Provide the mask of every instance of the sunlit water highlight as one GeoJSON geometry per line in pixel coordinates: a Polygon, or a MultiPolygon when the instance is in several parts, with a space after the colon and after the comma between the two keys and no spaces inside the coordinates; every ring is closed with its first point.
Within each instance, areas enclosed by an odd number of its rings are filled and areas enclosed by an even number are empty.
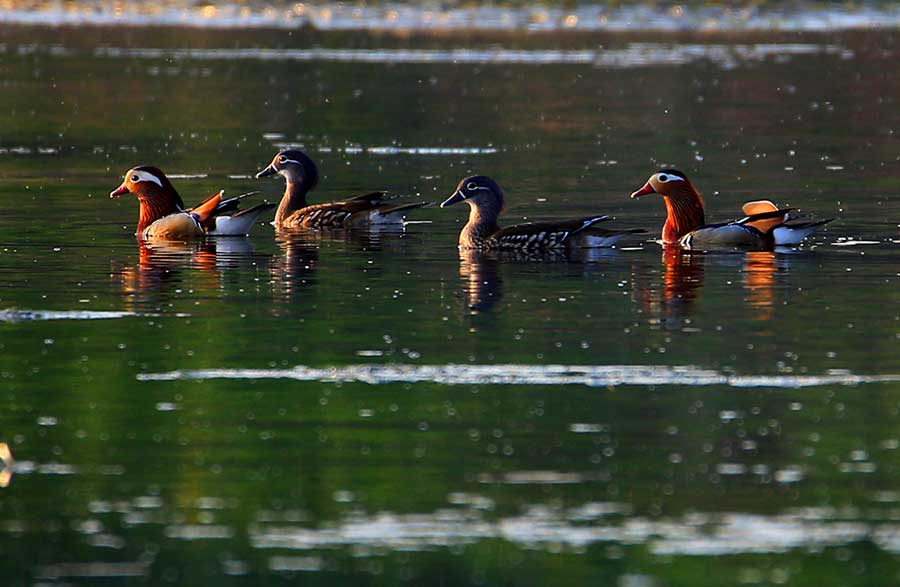
{"type": "Polygon", "coordinates": [[[730,31],[819,31],[867,28],[896,28],[900,23],[900,8],[878,4],[833,7],[807,3],[750,7],[710,6],[617,6],[591,5],[563,8],[539,6],[450,6],[435,4],[388,3],[369,6],[331,2],[313,3],[284,3],[259,0],[247,3],[215,1],[199,4],[185,0],[170,0],[164,3],[150,4],[132,0],[111,4],[97,0],[81,0],[67,3],[40,3],[13,1],[0,16],[0,22],[24,24],[60,25],[76,24],[150,26],[156,25],[219,28],[257,27],[290,29],[309,26],[322,30],[430,31],[435,30],[488,30],[550,32],[573,31],[629,31],[638,30],[669,31],[705,30],[730,31]]]}
{"type": "Polygon", "coordinates": [[[105,311],[83,310],[61,310],[57,311],[45,310],[18,310],[12,309],[0,311],[0,322],[44,321],[47,320],[102,320],[123,318],[136,315],[135,313],[126,311],[105,311]]]}
{"type": "Polygon", "coordinates": [[[441,510],[431,514],[401,515],[388,512],[348,517],[332,527],[320,529],[281,524],[263,524],[251,532],[251,540],[256,548],[302,550],[331,549],[343,546],[361,546],[399,550],[422,550],[466,544],[492,538],[501,539],[539,549],[545,549],[560,545],[575,548],[601,542],[648,545],[654,554],[669,555],[711,556],[784,552],[799,548],[824,548],[869,539],[885,550],[896,553],[900,544],[897,537],[900,527],[891,516],[892,523],[868,523],[843,521],[813,512],[794,512],[773,516],[733,513],[718,514],[697,512],[678,518],[653,519],[637,517],[622,519],[621,507],[611,509],[602,503],[588,503],[575,508],[566,509],[543,505],[530,506],[521,515],[492,520],[477,510],[441,510]]]}
{"type": "Polygon", "coordinates": [[[136,377],[141,381],[169,381],[183,379],[290,379],[300,381],[343,382],[361,382],[376,385],[380,384],[429,382],[450,385],[496,384],[501,385],[582,385],[596,387],[631,385],[643,386],[684,385],[696,386],[719,385],[734,387],[769,387],[792,388],[896,382],[900,381],[900,374],[860,375],[847,372],[834,372],[822,375],[744,375],[730,374],[694,366],[626,365],[595,366],[585,365],[426,365],[391,364],[387,365],[358,365],[322,368],[299,366],[289,369],[217,369],[174,371],[155,373],[141,373],[136,377]]]}
{"type": "MultiPolygon", "coordinates": [[[[653,43],[630,43],[626,47],[594,50],[533,50],[494,48],[471,48],[459,47],[446,50],[424,49],[264,49],[254,48],[240,49],[142,48],[100,47],[94,50],[94,56],[108,58],[194,60],[229,60],[329,62],[398,63],[437,64],[441,63],[506,65],[513,64],[550,65],[577,64],[601,68],[617,69],[666,65],[672,66],[704,61],[713,63],[724,69],[733,69],[742,63],[757,62],[776,57],[782,60],[794,56],[825,54],[847,59],[853,58],[853,52],[836,44],[791,43],[737,44],[653,43]]],[[[54,55],[66,55],[72,51],[56,46],[54,55]]]]}

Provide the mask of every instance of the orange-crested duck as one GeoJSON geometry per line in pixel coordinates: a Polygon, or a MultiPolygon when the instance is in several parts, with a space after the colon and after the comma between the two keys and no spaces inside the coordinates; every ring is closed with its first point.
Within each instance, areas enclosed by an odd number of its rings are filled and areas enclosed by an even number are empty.
{"type": "Polygon", "coordinates": [[[461,231],[459,237],[459,248],[481,250],[502,249],[528,251],[577,249],[582,248],[610,247],[625,235],[646,232],[642,229],[608,230],[593,226],[598,223],[609,220],[609,216],[595,216],[558,221],[527,223],[501,228],[498,224],[498,219],[504,207],[504,191],[492,178],[477,175],[464,178],[459,183],[454,193],[441,204],[442,208],[464,201],[470,208],[468,221],[461,231]]]}
{"type": "Polygon", "coordinates": [[[258,179],[278,174],[285,178],[286,188],[275,215],[274,223],[277,228],[319,228],[323,229],[358,228],[373,225],[402,225],[407,210],[424,206],[427,202],[419,202],[395,205],[385,202],[385,192],[374,192],[335,202],[307,205],[306,195],[318,185],[319,173],[316,164],[308,155],[298,150],[284,150],[277,153],[269,165],[255,175],[258,179]]]}
{"type": "Polygon", "coordinates": [[[662,231],[663,244],[678,244],[686,248],[703,248],[736,247],[759,249],[768,249],[782,245],[797,245],[819,227],[833,220],[809,221],[798,220],[790,216],[791,207],[779,209],[772,201],[764,200],[752,201],[743,205],[744,218],[728,222],[706,225],[703,199],[684,173],[675,169],[662,169],[651,176],[642,187],[631,194],[632,199],[655,193],[662,196],[667,210],[667,218],[662,231]]]}
{"type": "Polygon", "coordinates": [[[274,204],[264,203],[245,210],[238,210],[240,201],[252,193],[225,199],[221,191],[205,200],[193,208],[186,209],[180,196],[170,181],[160,169],[152,166],[137,166],[127,172],[121,185],[109,194],[113,198],[132,192],[138,199],[140,206],[139,218],[136,235],[145,239],[188,240],[205,236],[247,236],[259,215],[269,209],[274,208],[274,204]]]}

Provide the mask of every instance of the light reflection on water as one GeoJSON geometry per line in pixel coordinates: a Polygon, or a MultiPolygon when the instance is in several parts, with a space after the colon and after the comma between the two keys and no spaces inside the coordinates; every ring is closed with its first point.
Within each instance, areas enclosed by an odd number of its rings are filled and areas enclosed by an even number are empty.
{"type": "Polygon", "coordinates": [[[741,64],[758,62],[776,58],[783,61],[791,56],[826,55],[848,60],[854,56],[853,52],[838,45],[826,44],[773,43],[750,45],[733,44],[651,43],[630,43],[623,49],[581,50],[527,50],[456,48],[449,50],[406,49],[194,49],[101,47],[95,50],[94,55],[100,58],[123,58],[187,60],[234,60],[339,62],[439,64],[443,63],[501,65],[521,64],[542,65],[577,64],[610,69],[682,65],[698,62],[710,62],[724,69],[732,69],[741,64]]]}
{"type": "Polygon", "coordinates": [[[374,385],[397,383],[417,383],[426,382],[450,385],[582,385],[593,387],[686,385],[693,386],[721,385],[733,387],[759,387],[794,388],[900,382],[900,374],[863,375],[840,371],[819,375],[741,375],[725,373],[693,366],[629,365],[528,365],[524,364],[460,365],[436,365],[398,364],[360,365],[321,368],[298,366],[288,369],[214,369],[143,373],[137,375],[138,381],[159,381],[225,379],[289,379],[299,381],[342,382],[361,382],[374,385]]]}
{"type": "Polygon", "coordinates": [[[265,27],[294,29],[309,25],[322,30],[426,31],[489,30],[545,32],[632,31],[638,23],[647,31],[702,31],[711,30],[744,31],[824,31],[865,28],[894,28],[900,20],[896,7],[879,4],[848,7],[809,3],[748,6],[689,5],[657,6],[652,4],[584,5],[571,7],[479,5],[462,6],[389,2],[367,5],[321,2],[302,3],[255,0],[250,2],[216,1],[199,4],[185,0],[169,0],[159,3],[121,1],[110,7],[109,3],[98,0],[67,2],[64,8],[53,1],[45,4],[12,0],[0,21],[14,23],[52,25],[76,24],[148,26],[153,25],[223,28],[265,27]]]}

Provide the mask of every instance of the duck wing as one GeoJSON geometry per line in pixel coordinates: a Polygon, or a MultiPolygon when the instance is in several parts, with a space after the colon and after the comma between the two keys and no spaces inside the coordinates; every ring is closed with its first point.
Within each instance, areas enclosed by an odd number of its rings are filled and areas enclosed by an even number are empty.
{"type": "Polygon", "coordinates": [[[382,201],[386,197],[386,193],[382,191],[377,191],[355,196],[343,201],[346,202],[355,202],[360,201],[372,203],[373,205],[382,201]]]}
{"type": "Polygon", "coordinates": [[[680,239],[679,244],[683,247],[689,249],[720,248],[736,248],[771,249],[775,244],[773,232],[776,228],[782,225],[785,217],[790,208],[772,210],[746,216],[740,219],[733,221],[703,226],[689,233],[680,239]]]}
{"type": "Polygon", "coordinates": [[[502,228],[490,236],[490,240],[501,248],[525,249],[536,248],[550,249],[563,247],[568,239],[600,222],[606,221],[610,217],[605,216],[589,217],[559,221],[525,223],[502,228]]]}
{"type": "Polygon", "coordinates": [[[370,201],[363,199],[351,199],[351,200],[310,205],[293,212],[286,218],[282,224],[287,227],[326,228],[344,228],[349,222],[352,214],[373,209],[373,205],[370,201]]]}

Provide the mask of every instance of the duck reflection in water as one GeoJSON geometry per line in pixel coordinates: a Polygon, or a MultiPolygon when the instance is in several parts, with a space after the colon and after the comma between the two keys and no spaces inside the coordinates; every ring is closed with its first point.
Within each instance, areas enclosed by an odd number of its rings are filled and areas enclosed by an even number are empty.
{"type": "Polygon", "coordinates": [[[690,317],[693,313],[694,305],[699,292],[703,285],[705,269],[705,256],[674,246],[664,246],[662,253],[663,272],[662,289],[653,284],[647,283],[646,278],[636,281],[636,292],[645,311],[652,316],[652,320],[665,325],[669,328],[680,328],[682,319],[690,317]]]}
{"type": "Polygon", "coordinates": [[[776,254],[769,251],[752,251],[745,254],[743,270],[743,284],[745,291],[745,300],[752,311],[750,315],[756,320],[772,320],[774,311],[774,286],[776,271],[776,254]]]}
{"type": "Polygon", "coordinates": [[[282,254],[272,259],[270,270],[274,296],[277,301],[292,302],[298,298],[301,292],[315,283],[315,277],[319,264],[319,247],[308,239],[312,236],[306,231],[287,230],[276,232],[276,243],[281,250],[282,254]]]}
{"type": "Polygon", "coordinates": [[[499,259],[494,255],[470,249],[459,249],[459,255],[460,261],[459,274],[463,284],[463,290],[469,311],[474,314],[491,310],[502,299],[502,281],[499,274],[499,259]]]}
{"type": "Polygon", "coordinates": [[[503,281],[500,275],[501,265],[546,263],[552,265],[552,272],[566,276],[579,275],[589,272],[596,263],[616,259],[619,252],[615,249],[580,249],[552,251],[484,251],[462,248],[458,250],[460,260],[459,271],[468,310],[474,314],[487,312],[500,302],[503,296],[503,281]]]}
{"type": "Polygon", "coordinates": [[[652,316],[652,321],[674,329],[682,329],[682,320],[692,316],[706,277],[707,262],[720,267],[741,267],[741,282],[745,292],[744,299],[750,310],[749,316],[755,320],[769,320],[773,318],[775,277],[779,267],[785,267],[785,261],[779,261],[779,255],[770,251],[749,251],[741,253],[727,253],[711,254],[687,250],[676,246],[665,246],[662,253],[663,275],[661,290],[643,279],[637,281],[636,291],[644,310],[652,316]]]}
{"type": "Polygon", "coordinates": [[[127,305],[136,306],[159,303],[184,286],[186,271],[190,276],[190,287],[195,290],[222,290],[226,288],[225,271],[245,266],[254,266],[261,257],[268,260],[268,256],[256,253],[250,241],[245,238],[223,237],[190,242],[158,240],[138,240],[138,259],[136,265],[113,267],[112,276],[119,281],[127,305]]]}

